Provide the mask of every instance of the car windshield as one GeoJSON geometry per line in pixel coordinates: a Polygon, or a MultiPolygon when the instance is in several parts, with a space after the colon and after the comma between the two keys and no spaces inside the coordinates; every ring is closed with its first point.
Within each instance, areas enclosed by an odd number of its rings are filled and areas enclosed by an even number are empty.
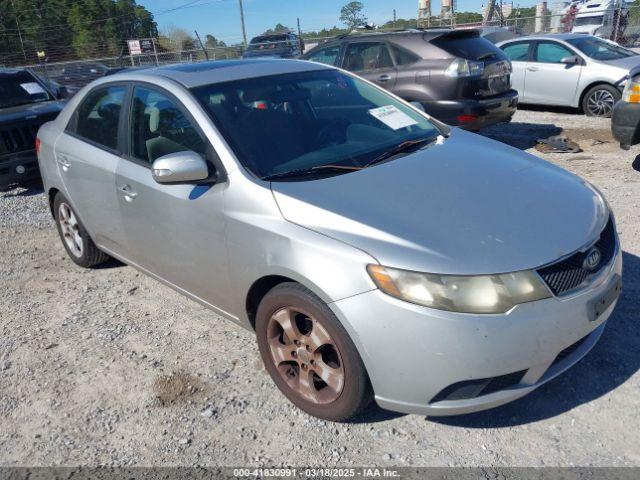
{"type": "Polygon", "coordinates": [[[610,42],[591,36],[586,36],[582,38],[576,38],[568,40],[569,43],[577,48],[587,56],[596,60],[614,60],[638,55],[634,52],[610,42]]]}
{"type": "Polygon", "coordinates": [[[405,146],[416,145],[436,138],[442,131],[425,117],[383,91],[361,80],[334,70],[326,70],[262,77],[203,86],[193,89],[194,94],[204,106],[243,166],[258,177],[265,179],[273,176],[296,177],[295,172],[315,172],[319,175],[343,173],[359,169],[386,158],[384,154],[403,151],[405,146]]]}
{"type": "Polygon", "coordinates": [[[52,100],[51,96],[32,74],[27,71],[20,71],[16,72],[0,72],[0,108],[3,108],[52,100]]]}
{"type": "Polygon", "coordinates": [[[578,17],[574,19],[573,25],[576,26],[598,25],[602,25],[604,17],[602,15],[598,16],[578,17]]]}

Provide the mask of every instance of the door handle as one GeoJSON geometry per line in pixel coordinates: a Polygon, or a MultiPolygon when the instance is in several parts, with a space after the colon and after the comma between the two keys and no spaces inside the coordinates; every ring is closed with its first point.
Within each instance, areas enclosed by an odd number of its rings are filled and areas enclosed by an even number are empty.
{"type": "Polygon", "coordinates": [[[131,188],[128,184],[123,185],[125,186],[119,187],[119,190],[124,194],[126,201],[130,201],[134,199],[139,195],[134,191],[131,188]]]}
{"type": "Polygon", "coordinates": [[[71,167],[71,163],[68,160],[66,156],[62,155],[57,155],[56,160],[59,165],[66,171],[67,170],[71,167]]]}
{"type": "Polygon", "coordinates": [[[385,74],[378,76],[378,81],[382,82],[386,82],[390,80],[392,78],[389,75],[385,74]]]}
{"type": "Polygon", "coordinates": [[[540,70],[538,69],[540,68],[533,66],[529,66],[531,67],[527,67],[527,70],[533,72],[540,70]]]}

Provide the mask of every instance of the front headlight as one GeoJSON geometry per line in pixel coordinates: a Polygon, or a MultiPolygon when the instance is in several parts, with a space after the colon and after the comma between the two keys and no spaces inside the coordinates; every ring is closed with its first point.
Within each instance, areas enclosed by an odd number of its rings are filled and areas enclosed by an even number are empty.
{"type": "Polygon", "coordinates": [[[640,82],[637,77],[633,79],[630,78],[626,80],[625,87],[622,96],[622,101],[630,103],[640,103],[640,82]]]}
{"type": "Polygon", "coordinates": [[[384,292],[399,299],[437,309],[465,313],[487,314],[507,312],[519,304],[551,297],[550,293],[539,276],[534,271],[524,271],[502,274],[469,276],[429,274],[396,269],[371,264],[367,267],[368,273],[379,288],[384,292]]]}

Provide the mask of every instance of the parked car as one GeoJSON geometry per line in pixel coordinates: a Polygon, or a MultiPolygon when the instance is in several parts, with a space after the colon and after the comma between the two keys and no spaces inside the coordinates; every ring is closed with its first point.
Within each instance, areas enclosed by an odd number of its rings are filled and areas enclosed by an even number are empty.
{"type": "Polygon", "coordinates": [[[106,75],[110,68],[100,62],[73,62],[65,65],[60,75],[53,79],[61,84],[72,88],[75,87],[74,93],[92,81],[106,75]]]}
{"type": "Polygon", "coordinates": [[[35,149],[36,145],[36,134],[40,126],[44,123],[55,118],[62,109],[64,101],[57,99],[47,84],[31,71],[24,69],[13,69],[1,68],[0,73],[0,189],[5,189],[16,183],[27,183],[39,179],[39,174],[35,149]]]}
{"type": "Polygon", "coordinates": [[[427,113],[448,124],[474,130],[496,123],[509,121],[517,108],[518,97],[510,82],[511,67],[505,55],[489,41],[481,37],[478,30],[433,29],[344,35],[320,45],[305,54],[304,59],[341,67],[357,74],[387,89],[405,100],[422,104],[427,113]]]}
{"type": "Polygon", "coordinates": [[[383,408],[432,415],[460,414],[488,408],[519,398],[564,371],[586,354],[598,340],[619,296],[622,259],[612,212],[602,195],[584,180],[523,151],[437,122],[409,104],[357,76],[318,63],[282,60],[235,60],[161,67],[101,79],[72,99],[58,118],[39,129],[39,159],[51,208],[64,247],[74,263],[88,268],[114,257],[137,268],[225,317],[255,332],[265,368],[283,393],[302,410],[326,420],[344,420],[362,410],[373,396],[383,408]]]}
{"type": "Polygon", "coordinates": [[[292,32],[283,32],[285,33],[267,34],[255,37],[251,40],[242,58],[264,57],[287,58],[295,58],[303,54],[304,48],[304,42],[300,36],[292,32]]]}
{"type": "Polygon", "coordinates": [[[622,83],[631,68],[640,65],[640,56],[632,51],[605,40],[590,35],[568,33],[564,34],[545,34],[523,37],[498,44],[513,64],[512,85],[518,91],[520,103],[581,108],[587,116],[610,117],[614,105],[621,97],[622,83]]]}
{"type": "Polygon", "coordinates": [[[620,142],[621,148],[627,150],[633,145],[640,143],[640,67],[631,70],[625,83],[625,86],[621,100],[614,106],[611,121],[612,133],[615,139],[620,142]]]}

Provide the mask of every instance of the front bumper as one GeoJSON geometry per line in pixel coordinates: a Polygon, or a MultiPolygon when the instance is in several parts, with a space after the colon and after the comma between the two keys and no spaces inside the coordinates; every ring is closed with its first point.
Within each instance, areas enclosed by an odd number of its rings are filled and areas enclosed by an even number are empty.
{"type": "Polygon", "coordinates": [[[375,290],[329,304],[351,336],[358,349],[369,374],[377,402],[381,407],[396,411],[437,416],[469,413],[501,405],[525,395],[570,367],[586,354],[598,340],[617,301],[617,296],[611,305],[594,320],[590,320],[593,303],[619,284],[622,271],[622,258],[619,248],[614,258],[589,287],[566,297],[556,297],[519,305],[504,315],[472,315],[435,310],[401,301],[375,290]],[[443,399],[438,394],[452,385],[471,380],[506,376],[514,372],[524,372],[517,384],[482,395],[461,400],[443,399]]]}
{"type": "Polygon", "coordinates": [[[7,156],[0,158],[0,188],[4,188],[17,183],[32,181],[40,178],[40,174],[35,150],[34,150],[5,155],[7,156]]]}
{"type": "Polygon", "coordinates": [[[427,113],[447,124],[465,129],[474,131],[498,123],[510,121],[517,108],[518,102],[518,92],[512,89],[500,95],[486,99],[480,100],[463,99],[457,100],[443,100],[427,102],[422,103],[427,113]],[[467,116],[474,117],[473,120],[461,122],[459,116],[467,116]]]}
{"type": "Polygon", "coordinates": [[[614,105],[612,114],[611,125],[613,137],[619,142],[623,148],[627,148],[640,142],[640,104],[636,103],[631,103],[620,101],[614,105]]]}

